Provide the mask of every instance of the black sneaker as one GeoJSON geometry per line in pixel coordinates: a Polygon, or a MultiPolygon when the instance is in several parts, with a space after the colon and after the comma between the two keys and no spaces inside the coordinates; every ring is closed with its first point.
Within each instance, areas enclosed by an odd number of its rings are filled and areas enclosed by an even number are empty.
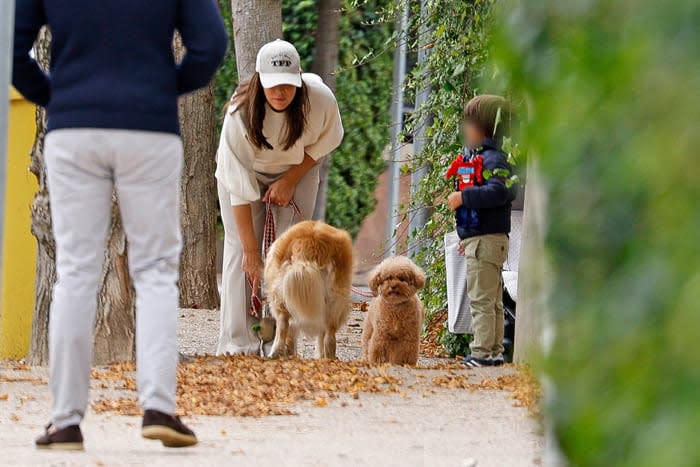
{"type": "Polygon", "coordinates": [[[193,431],[188,428],[177,416],[172,416],[156,410],[146,410],[144,414],[142,426],[142,436],[147,439],[156,440],[160,440],[164,446],[176,448],[196,445],[198,441],[193,431]]]}
{"type": "Polygon", "coordinates": [[[494,366],[494,361],[490,356],[486,358],[479,358],[469,355],[461,360],[460,363],[465,366],[473,368],[485,367],[489,367],[494,366]]]}
{"type": "Polygon", "coordinates": [[[38,449],[77,451],[84,451],[83,438],[79,425],[73,425],[58,430],[53,424],[48,424],[45,429],[45,434],[36,440],[35,444],[38,449]]]}
{"type": "Polygon", "coordinates": [[[492,356],[492,361],[494,366],[501,366],[505,364],[505,360],[503,354],[499,353],[492,356]]]}

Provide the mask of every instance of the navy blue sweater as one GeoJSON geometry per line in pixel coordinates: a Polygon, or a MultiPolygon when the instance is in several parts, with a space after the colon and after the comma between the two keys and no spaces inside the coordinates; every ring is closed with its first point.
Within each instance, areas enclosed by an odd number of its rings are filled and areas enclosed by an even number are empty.
{"type": "MultiPolygon", "coordinates": [[[[503,178],[494,175],[480,185],[462,191],[463,206],[459,210],[468,210],[468,213],[457,213],[458,220],[457,231],[461,239],[482,235],[500,233],[509,234],[511,226],[511,204],[515,197],[516,192],[515,188],[508,189],[503,178]],[[459,222],[460,216],[470,220],[464,222],[459,222]]],[[[481,154],[484,160],[483,168],[492,172],[497,169],[504,169],[511,172],[511,168],[507,161],[506,155],[500,149],[494,141],[487,139],[482,146],[474,155],[481,154]]]]}
{"type": "Polygon", "coordinates": [[[13,74],[12,81],[17,90],[29,100],[48,109],[48,130],[67,128],[94,128],[138,130],[179,133],[177,97],[207,85],[223,58],[227,45],[227,35],[215,0],[16,0],[13,74]],[[45,74],[29,54],[40,28],[48,24],[52,34],[50,75],[45,74]],[[175,63],[172,47],[174,30],[179,31],[187,51],[180,64],[175,63]]]}

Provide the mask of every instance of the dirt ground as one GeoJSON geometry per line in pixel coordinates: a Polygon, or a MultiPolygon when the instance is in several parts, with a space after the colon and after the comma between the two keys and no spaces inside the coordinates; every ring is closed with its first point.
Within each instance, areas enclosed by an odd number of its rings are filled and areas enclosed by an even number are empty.
{"type": "MultiPolygon", "coordinates": [[[[261,417],[192,415],[184,417],[200,438],[199,446],[185,450],[170,450],[139,437],[140,417],[121,415],[119,400],[135,397],[128,368],[112,380],[99,375],[112,374],[113,369],[98,369],[92,382],[91,403],[115,403],[114,411],[89,409],[82,426],[87,450],[82,453],[41,452],[34,449],[33,441],[47,421],[50,401],[46,368],[29,368],[17,362],[0,362],[0,439],[4,448],[0,465],[103,466],[121,465],[168,466],[192,465],[291,466],[528,466],[540,464],[543,442],[539,421],[528,412],[516,387],[522,379],[515,367],[468,370],[456,367],[450,361],[422,358],[418,368],[366,368],[355,363],[340,363],[332,369],[357,372],[357,390],[336,389],[332,378],[326,383],[306,382],[304,396],[290,399],[282,405],[291,415],[261,417]]],[[[214,311],[182,310],[180,321],[180,349],[186,355],[212,353],[218,331],[218,313],[214,311]]],[[[339,338],[339,358],[349,362],[360,358],[359,341],[362,313],[355,311],[339,338]]],[[[212,387],[200,385],[190,393],[212,398],[245,383],[224,374],[212,387]]],[[[244,364],[256,371],[280,368],[281,363],[244,360],[226,362],[229,369],[244,364]]],[[[184,395],[180,393],[180,404],[188,414],[209,413],[198,404],[183,400],[184,395]]],[[[285,367],[325,371],[300,361],[283,363],[285,367]]],[[[196,380],[199,362],[185,365],[196,380]]],[[[305,342],[303,356],[313,354],[313,345],[305,342]]]]}

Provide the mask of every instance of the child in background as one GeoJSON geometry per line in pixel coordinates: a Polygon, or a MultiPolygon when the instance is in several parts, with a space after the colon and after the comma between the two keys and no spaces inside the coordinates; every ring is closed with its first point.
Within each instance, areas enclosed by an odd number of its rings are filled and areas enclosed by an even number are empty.
{"type": "Polygon", "coordinates": [[[502,266],[507,257],[512,203],[516,193],[506,186],[506,180],[511,171],[506,155],[501,149],[503,137],[508,135],[511,118],[509,102],[502,97],[491,95],[481,95],[470,100],[465,107],[463,130],[470,152],[465,161],[470,168],[462,172],[475,170],[483,172],[471,174],[470,182],[448,196],[448,207],[457,214],[457,232],[461,240],[460,246],[467,260],[467,290],[472,318],[473,341],[470,345],[471,354],[460,363],[470,367],[497,366],[504,363],[503,350],[504,319],[502,266]]]}

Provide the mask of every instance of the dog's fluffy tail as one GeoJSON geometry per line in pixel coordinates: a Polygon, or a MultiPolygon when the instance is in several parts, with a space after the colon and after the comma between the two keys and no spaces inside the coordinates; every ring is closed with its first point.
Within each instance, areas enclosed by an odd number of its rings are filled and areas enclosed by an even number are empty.
{"type": "Polygon", "coordinates": [[[283,278],[281,282],[281,289],[287,309],[294,316],[303,321],[317,323],[319,315],[323,313],[325,308],[325,294],[324,285],[327,281],[317,263],[304,260],[296,260],[287,266],[283,274],[283,278]]]}

